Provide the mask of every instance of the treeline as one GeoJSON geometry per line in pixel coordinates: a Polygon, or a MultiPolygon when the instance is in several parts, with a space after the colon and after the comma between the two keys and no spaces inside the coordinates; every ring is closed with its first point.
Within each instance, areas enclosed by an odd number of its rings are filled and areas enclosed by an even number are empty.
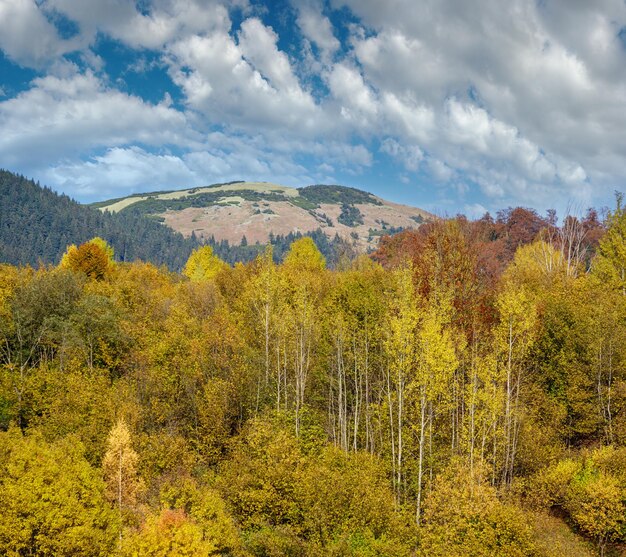
{"type": "Polygon", "coordinates": [[[249,264],[227,265],[207,246],[194,252],[180,275],[146,263],[116,264],[108,245],[100,240],[69,248],[58,267],[38,269],[0,266],[0,457],[1,554],[74,555],[218,555],[503,556],[594,555],[626,539],[626,215],[620,199],[603,224],[594,216],[520,226],[518,217],[537,219],[536,213],[513,211],[472,223],[462,218],[433,223],[386,241],[373,259],[363,256],[332,272],[310,238],[295,240],[281,265],[274,262],[271,247],[249,264]]]}
{"type": "Polygon", "coordinates": [[[265,252],[267,245],[272,246],[272,258],[275,263],[279,263],[283,261],[292,243],[297,240],[306,237],[311,238],[320,252],[324,257],[329,268],[334,269],[343,261],[349,262],[356,257],[357,252],[351,243],[337,235],[331,239],[320,229],[304,234],[300,232],[292,232],[286,235],[276,235],[270,233],[267,244],[256,243],[250,244],[244,235],[239,244],[232,244],[226,240],[217,240],[212,236],[205,242],[221,260],[231,265],[238,263],[250,263],[265,252]]]}

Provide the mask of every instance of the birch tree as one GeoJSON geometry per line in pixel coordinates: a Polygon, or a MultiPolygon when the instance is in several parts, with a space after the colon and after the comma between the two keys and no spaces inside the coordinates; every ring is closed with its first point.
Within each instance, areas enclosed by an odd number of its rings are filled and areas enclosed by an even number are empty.
{"type": "Polygon", "coordinates": [[[403,502],[405,487],[404,460],[404,433],[406,418],[406,394],[407,384],[415,374],[417,363],[417,329],[420,317],[416,295],[412,279],[412,267],[408,265],[392,272],[395,290],[393,300],[390,305],[387,326],[388,330],[385,346],[387,362],[386,367],[386,385],[393,478],[393,484],[397,502],[403,502]]]}
{"type": "Polygon", "coordinates": [[[495,346],[498,356],[498,361],[504,392],[504,412],[503,421],[504,439],[502,473],[502,482],[509,486],[513,478],[520,424],[520,397],[525,371],[525,359],[533,342],[533,334],[537,318],[535,306],[531,298],[525,290],[508,285],[497,299],[497,308],[499,312],[500,320],[495,332],[495,346]]]}
{"type": "Polygon", "coordinates": [[[414,427],[417,431],[419,443],[417,465],[418,470],[417,487],[416,520],[420,523],[425,454],[425,443],[428,436],[430,448],[433,441],[433,424],[438,403],[442,402],[448,392],[458,363],[453,335],[448,325],[452,309],[450,296],[444,295],[435,295],[424,312],[417,336],[418,349],[416,373],[410,386],[419,421],[414,427]]]}
{"type": "Polygon", "coordinates": [[[307,237],[299,239],[293,243],[285,259],[282,269],[285,287],[289,290],[287,294],[289,308],[287,312],[287,317],[291,330],[288,354],[293,371],[294,383],[294,403],[296,435],[299,435],[301,413],[305,403],[305,396],[317,341],[318,327],[317,310],[321,300],[325,260],[311,239],[307,237]]]}
{"type": "MultiPolygon", "coordinates": [[[[120,521],[123,524],[124,515],[135,507],[142,485],[137,473],[138,454],[132,449],[130,432],[124,419],[120,419],[112,429],[107,440],[107,450],[104,456],[102,466],[106,484],[106,495],[109,500],[117,509],[120,521]]],[[[122,540],[122,531],[120,528],[119,539],[120,547],[122,540]]]]}

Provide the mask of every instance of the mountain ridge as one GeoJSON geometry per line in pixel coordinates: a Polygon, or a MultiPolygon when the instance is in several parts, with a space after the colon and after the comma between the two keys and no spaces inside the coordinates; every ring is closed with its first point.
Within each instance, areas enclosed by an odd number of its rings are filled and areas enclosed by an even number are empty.
{"type": "Polygon", "coordinates": [[[332,184],[317,184],[295,188],[269,182],[235,181],[191,188],[142,193],[95,203],[90,206],[114,213],[130,212],[154,218],[187,237],[195,236],[206,241],[210,238],[220,241],[239,242],[244,236],[248,242],[266,243],[273,234],[310,233],[320,228],[330,238],[338,236],[353,243],[357,251],[368,251],[376,247],[380,236],[409,228],[414,228],[435,218],[432,214],[418,208],[391,202],[366,191],[351,187],[332,184]]]}

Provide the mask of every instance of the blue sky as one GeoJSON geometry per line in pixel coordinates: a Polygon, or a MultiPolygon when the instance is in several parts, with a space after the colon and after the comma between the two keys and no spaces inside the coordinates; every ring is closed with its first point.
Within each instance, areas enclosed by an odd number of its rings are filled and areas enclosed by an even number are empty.
{"type": "Polygon", "coordinates": [[[385,0],[225,0],[0,0],[0,166],[32,177],[85,203],[137,192],[188,187],[241,179],[270,181],[293,186],[332,182],[362,188],[394,201],[416,205],[443,215],[463,212],[473,217],[509,206],[581,211],[590,206],[612,206],[613,191],[626,189],[626,3],[622,0],[509,0],[385,0]]]}

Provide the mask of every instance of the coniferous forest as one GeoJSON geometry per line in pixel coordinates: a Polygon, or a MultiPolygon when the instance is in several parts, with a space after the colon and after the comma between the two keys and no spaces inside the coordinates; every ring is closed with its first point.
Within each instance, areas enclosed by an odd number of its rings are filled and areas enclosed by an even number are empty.
{"type": "Polygon", "coordinates": [[[206,245],[192,252],[181,274],[141,262],[116,262],[113,248],[100,238],[68,248],[58,265],[38,268],[0,265],[0,549],[4,555],[454,556],[617,555],[626,536],[626,212],[618,195],[616,207],[601,221],[592,210],[584,219],[544,217],[520,208],[471,222],[461,217],[434,222],[383,240],[374,255],[341,259],[331,271],[310,237],[293,241],[282,263],[276,265],[270,246],[251,263],[229,266],[206,245]]]}

